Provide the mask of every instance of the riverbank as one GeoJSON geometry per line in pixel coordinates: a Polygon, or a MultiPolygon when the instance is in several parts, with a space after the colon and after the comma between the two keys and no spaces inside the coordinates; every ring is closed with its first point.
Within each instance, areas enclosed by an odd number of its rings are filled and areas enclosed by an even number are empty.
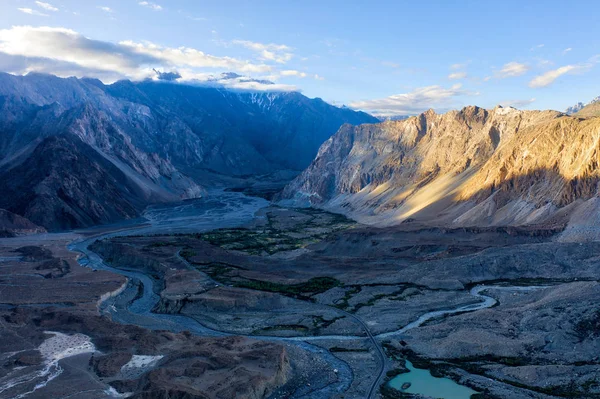
{"type": "MultiPolygon", "coordinates": [[[[42,284],[62,284],[82,272],[91,290],[103,275],[115,280],[112,285],[105,284],[84,303],[50,300],[26,309],[9,298],[5,301],[3,317],[12,329],[29,327],[37,335],[45,330],[88,335],[104,355],[93,354],[93,361],[75,360],[72,367],[90,363],[89,376],[84,378],[95,396],[104,385],[107,395],[137,391],[142,382],[170,392],[187,388],[170,384],[174,377],[185,377],[190,365],[170,355],[190,350],[192,342],[219,355],[201,362],[222,364],[210,379],[219,381],[256,356],[247,378],[259,378],[259,396],[299,398],[355,398],[380,397],[380,388],[409,359],[416,367],[449,379],[440,385],[439,396],[444,397],[444,383],[458,383],[490,397],[531,398],[568,397],[568,391],[585,398],[596,395],[597,350],[599,344],[594,307],[598,284],[594,280],[600,271],[594,255],[600,250],[599,243],[555,243],[551,234],[522,234],[514,229],[446,230],[408,224],[398,228],[372,229],[326,212],[308,209],[298,210],[270,206],[266,201],[228,192],[197,202],[192,201],[149,209],[146,219],[87,231],[69,236],[71,253],[66,251],[67,237],[62,237],[62,251],[73,260],[76,252],[83,267],[54,261],[41,271],[35,269],[47,260],[30,265],[30,271],[14,278],[49,280],[42,284]],[[133,373],[120,371],[132,359],[156,359],[141,369],[136,382],[126,381],[133,373]],[[109,330],[127,343],[126,348],[111,338],[109,330]],[[279,361],[262,363],[263,353],[279,361]],[[250,349],[258,344],[259,354],[250,349]]],[[[4,262],[16,262],[2,272],[21,267],[25,257],[8,249],[0,254],[4,262]]],[[[80,287],[59,294],[74,296],[88,292],[80,287]]],[[[57,377],[52,383],[64,383],[61,379],[80,375],[74,371],[57,377]]],[[[8,354],[12,368],[21,363],[8,354]]],[[[40,335],[33,340],[39,344],[48,337],[40,335]]],[[[207,371],[194,370],[199,379],[207,371]]]]}

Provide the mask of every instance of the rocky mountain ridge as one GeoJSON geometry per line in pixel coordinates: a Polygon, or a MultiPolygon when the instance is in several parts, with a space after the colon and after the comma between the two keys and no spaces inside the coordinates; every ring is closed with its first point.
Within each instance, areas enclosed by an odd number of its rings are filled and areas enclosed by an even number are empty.
{"type": "Polygon", "coordinates": [[[571,115],[578,113],[580,111],[587,106],[595,103],[600,102],[600,96],[598,96],[591,100],[590,102],[586,103],[579,102],[576,104],[567,108],[565,111],[566,114],[571,115]]]}
{"type": "Polygon", "coordinates": [[[207,174],[215,179],[272,173],[282,170],[301,170],[309,164],[320,145],[344,123],[358,124],[376,120],[367,114],[337,108],[318,99],[310,99],[297,92],[267,93],[236,92],[217,87],[198,87],[166,82],[139,82],[121,81],[108,86],[95,79],[59,78],[51,75],[33,74],[18,76],[0,73],[0,176],[0,191],[6,193],[0,206],[26,217],[35,223],[52,229],[73,228],[134,217],[149,203],[175,201],[202,196],[207,174]],[[49,155],[49,147],[67,154],[72,163],[63,163],[58,157],[41,158],[49,155]],[[44,165],[45,170],[25,171],[23,165],[44,165]],[[76,175],[75,171],[90,173],[90,176],[76,175]],[[54,136],[61,139],[47,141],[54,136]]]}
{"type": "Polygon", "coordinates": [[[600,119],[571,117],[555,111],[524,111],[500,107],[490,110],[472,106],[440,115],[431,110],[403,121],[393,121],[354,127],[345,125],[323,145],[311,166],[285,188],[279,197],[284,203],[309,204],[344,213],[366,223],[381,226],[398,224],[408,220],[416,220],[446,226],[521,226],[532,225],[567,228],[562,237],[566,240],[600,236],[594,227],[600,213],[597,185],[600,179],[600,119]]]}

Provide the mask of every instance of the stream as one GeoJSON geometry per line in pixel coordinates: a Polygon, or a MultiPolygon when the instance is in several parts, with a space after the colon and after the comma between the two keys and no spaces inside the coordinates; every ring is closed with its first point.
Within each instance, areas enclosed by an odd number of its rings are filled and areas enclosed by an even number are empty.
{"type": "MultiPolygon", "coordinates": [[[[255,212],[269,204],[266,200],[231,192],[220,192],[209,197],[172,206],[158,206],[147,209],[143,219],[120,225],[109,231],[74,241],[67,248],[81,254],[78,260],[81,265],[99,270],[105,270],[128,277],[127,287],[116,294],[105,299],[100,305],[101,312],[110,315],[114,321],[125,324],[133,324],[147,329],[177,332],[188,331],[200,336],[215,337],[228,336],[232,334],[208,328],[192,318],[182,315],[160,314],[151,312],[160,299],[154,290],[154,282],[150,277],[140,272],[113,268],[103,262],[102,258],[88,248],[94,241],[119,236],[161,234],[206,231],[226,227],[236,227],[250,221],[254,216],[255,212]],[[138,289],[142,289],[142,295],[138,297],[138,289]]],[[[430,320],[444,316],[490,308],[498,302],[493,298],[482,293],[488,290],[514,290],[525,291],[541,289],[546,287],[475,286],[469,293],[482,301],[478,303],[462,306],[452,309],[431,311],[398,330],[373,336],[366,324],[355,315],[351,315],[365,330],[366,335],[360,336],[339,335],[283,338],[276,337],[247,336],[254,339],[285,342],[319,355],[333,369],[337,369],[337,381],[308,392],[297,392],[292,398],[305,398],[324,399],[345,391],[350,387],[353,379],[353,372],[347,364],[327,351],[309,342],[323,340],[371,340],[376,349],[379,363],[379,372],[372,384],[368,397],[373,397],[381,384],[387,368],[385,356],[380,344],[381,339],[400,336],[410,330],[418,327],[430,320]]],[[[451,399],[471,396],[446,396],[447,392],[468,392],[466,388],[449,379],[438,379],[431,376],[428,371],[411,368],[411,372],[394,378],[390,385],[401,387],[406,378],[421,383],[413,385],[411,392],[425,394],[425,391],[417,392],[419,385],[430,390],[432,383],[435,388],[436,397],[451,399]],[[454,386],[450,391],[447,384],[454,386]]]]}
{"type": "MultiPolygon", "coordinates": [[[[104,270],[127,277],[128,281],[126,288],[117,294],[106,298],[100,305],[101,312],[110,315],[113,321],[125,324],[131,324],[153,330],[168,330],[176,333],[188,330],[198,336],[219,337],[241,334],[231,334],[207,328],[197,321],[187,316],[153,313],[152,310],[159,301],[159,296],[155,293],[153,280],[145,274],[135,271],[114,268],[104,263],[101,257],[88,248],[95,241],[119,236],[163,234],[210,231],[214,229],[239,226],[252,220],[256,211],[268,205],[267,201],[259,198],[247,197],[240,193],[221,192],[207,198],[187,202],[174,207],[162,206],[150,208],[144,215],[145,219],[117,225],[109,231],[77,240],[68,245],[68,250],[80,253],[78,262],[83,266],[98,270],[104,270]],[[136,298],[141,287],[142,295],[136,298]]],[[[246,336],[253,339],[286,342],[309,352],[316,354],[337,371],[337,381],[318,388],[304,389],[298,390],[292,398],[327,399],[350,388],[353,378],[353,372],[349,366],[326,350],[303,341],[276,337],[246,336]]]]}

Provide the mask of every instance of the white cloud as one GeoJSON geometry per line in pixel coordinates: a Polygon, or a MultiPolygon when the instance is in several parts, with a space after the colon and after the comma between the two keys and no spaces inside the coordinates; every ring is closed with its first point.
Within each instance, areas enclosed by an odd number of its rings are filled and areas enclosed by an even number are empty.
{"type": "Polygon", "coordinates": [[[55,12],[59,11],[59,9],[48,3],[43,2],[39,1],[35,1],[36,5],[41,8],[46,9],[44,10],[55,12]]]}
{"type": "Polygon", "coordinates": [[[235,71],[245,73],[269,73],[274,68],[265,64],[257,64],[231,57],[220,57],[207,54],[197,49],[185,47],[171,48],[147,42],[139,43],[128,41],[114,43],[90,39],[70,29],[46,27],[17,26],[9,29],[0,30],[0,54],[4,63],[0,63],[0,70],[19,74],[36,71],[72,76],[101,76],[106,81],[116,78],[142,79],[154,75],[152,68],[165,70],[182,69],[186,68],[198,72],[203,69],[235,71]]]}
{"type": "Polygon", "coordinates": [[[18,8],[18,10],[24,13],[31,15],[37,16],[48,17],[49,15],[42,13],[36,10],[34,10],[30,8],[18,8]]]}
{"type": "Polygon", "coordinates": [[[452,107],[456,98],[462,96],[479,94],[462,89],[461,84],[456,84],[449,88],[444,88],[437,85],[418,88],[408,93],[394,95],[386,98],[380,99],[353,102],[349,105],[356,109],[367,111],[378,116],[411,115],[420,113],[430,108],[436,108],[440,110],[445,110],[452,107]]]}
{"type": "Polygon", "coordinates": [[[448,79],[452,80],[456,80],[463,79],[467,77],[467,73],[465,72],[455,72],[448,75],[448,79]]]}
{"type": "Polygon", "coordinates": [[[326,79],[325,78],[317,74],[315,74],[314,77],[314,79],[322,81],[326,79]]]}
{"type": "Polygon", "coordinates": [[[524,74],[530,69],[528,65],[516,62],[510,62],[505,64],[502,69],[494,75],[498,78],[502,78],[515,77],[520,76],[524,74]]]}
{"type": "Polygon", "coordinates": [[[271,81],[259,79],[253,79],[248,77],[229,73],[225,73],[218,76],[211,74],[195,72],[191,70],[179,70],[182,80],[194,84],[204,86],[211,86],[224,87],[229,89],[249,91],[265,91],[278,92],[299,91],[296,86],[271,82],[271,81]]]}
{"type": "Polygon", "coordinates": [[[163,10],[162,6],[158,5],[158,4],[146,1],[142,1],[138,3],[139,5],[147,7],[152,9],[156,11],[160,11],[163,10]]]}
{"type": "Polygon", "coordinates": [[[235,45],[239,45],[249,49],[258,53],[261,60],[266,61],[272,61],[283,64],[289,62],[293,57],[292,48],[286,45],[270,43],[268,44],[261,43],[244,40],[233,40],[231,43],[235,45]]]}
{"type": "Polygon", "coordinates": [[[263,64],[255,64],[230,57],[219,57],[210,55],[193,48],[184,47],[174,48],[164,47],[150,42],[140,43],[129,41],[123,41],[118,44],[129,49],[136,54],[149,56],[167,64],[175,66],[184,66],[198,68],[216,68],[232,70],[251,73],[263,73],[271,71],[273,67],[263,64]]]}
{"type": "Polygon", "coordinates": [[[554,82],[557,79],[564,75],[584,73],[592,69],[596,64],[600,63],[600,54],[598,54],[589,58],[586,62],[576,64],[566,65],[546,72],[533,78],[529,83],[529,87],[534,88],[539,88],[548,86],[554,82]]]}
{"type": "Polygon", "coordinates": [[[114,13],[114,10],[109,7],[105,6],[100,6],[97,8],[105,12],[110,13],[114,13]]]}
{"type": "Polygon", "coordinates": [[[304,78],[308,75],[304,72],[302,72],[295,70],[284,70],[279,73],[283,76],[292,76],[297,77],[304,78]]]}
{"type": "Polygon", "coordinates": [[[508,100],[500,103],[501,106],[506,107],[522,108],[526,107],[536,101],[535,97],[530,99],[526,100],[508,100]]]}
{"type": "Polygon", "coordinates": [[[61,77],[69,77],[73,76],[80,77],[92,77],[97,78],[107,83],[111,83],[118,80],[127,78],[136,79],[142,79],[151,76],[149,71],[142,71],[139,76],[126,76],[118,72],[87,67],[83,67],[77,64],[69,62],[37,57],[27,57],[7,54],[0,51],[0,70],[18,75],[24,75],[31,72],[35,72],[51,74],[61,77]]]}
{"type": "Polygon", "coordinates": [[[562,54],[564,55],[573,50],[571,49],[573,48],[567,48],[563,50],[562,54]]]}
{"type": "Polygon", "coordinates": [[[281,92],[298,91],[298,88],[296,86],[284,84],[265,84],[260,82],[252,81],[243,81],[241,82],[235,82],[230,84],[226,83],[223,86],[227,88],[240,90],[255,91],[264,91],[281,92]]]}
{"type": "Polygon", "coordinates": [[[585,68],[580,65],[567,65],[557,69],[549,71],[532,79],[529,83],[529,87],[534,88],[538,88],[545,87],[553,83],[557,79],[563,75],[568,74],[574,73],[581,70],[585,68]]]}

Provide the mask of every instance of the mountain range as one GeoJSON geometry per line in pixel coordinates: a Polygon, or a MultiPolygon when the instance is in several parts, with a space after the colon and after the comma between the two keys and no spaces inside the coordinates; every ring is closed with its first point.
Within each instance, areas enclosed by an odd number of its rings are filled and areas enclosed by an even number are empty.
{"type": "Polygon", "coordinates": [[[438,225],[459,227],[480,226],[539,226],[564,229],[563,240],[599,238],[595,225],[599,224],[600,206],[597,184],[600,180],[600,118],[567,115],[556,111],[523,111],[499,106],[491,110],[471,106],[440,115],[431,110],[410,119],[357,126],[345,125],[321,147],[316,158],[308,168],[285,188],[278,198],[285,204],[311,205],[343,213],[367,224],[387,226],[414,220],[438,225]]]}
{"type": "Polygon", "coordinates": [[[294,174],[306,169],[275,198],[285,204],[318,206],[348,215],[365,223],[384,226],[415,220],[451,226],[535,225],[566,228],[577,239],[590,234],[590,223],[596,223],[598,166],[600,100],[570,109],[571,115],[554,111],[521,111],[500,106],[490,110],[472,106],[440,115],[431,110],[402,120],[379,121],[370,115],[309,98],[297,92],[267,92],[233,91],[218,85],[219,81],[242,78],[234,74],[225,74],[207,86],[195,86],[162,81],[120,81],[108,86],[95,79],[60,78],[41,74],[18,76],[0,73],[0,205],[8,225],[16,221],[27,229],[61,230],[108,223],[138,216],[148,204],[201,197],[205,189],[219,182],[287,172],[294,174]]]}
{"type": "Polygon", "coordinates": [[[581,102],[579,102],[576,104],[572,106],[567,108],[565,111],[566,114],[571,115],[575,114],[579,112],[587,106],[600,102],[600,96],[593,98],[590,102],[589,102],[585,104],[581,102]]]}
{"type": "MultiPolygon", "coordinates": [[[[367,114],[333,106],[318,98],[310,99],[298,92],[256,92],[228,90],[217,85],[194,86],[168,82],[146,81],[139,82],[121,81],[108,85],[94,79],[63,78],[33,73],[23,76],[0,73],[0,193],[0,207],[25,217],[35,224],[53,230],[69,229],[135,217],[149,203],[172,201],[201,196],[206,185],[222,177],[244,177],[286,170],[299,171],[308,166],[322,143],[342,125],[375,122],[375,118],[367,114]]],[[[230,74],[224,74],[223,79],[231,78],[230,74]]]]}

